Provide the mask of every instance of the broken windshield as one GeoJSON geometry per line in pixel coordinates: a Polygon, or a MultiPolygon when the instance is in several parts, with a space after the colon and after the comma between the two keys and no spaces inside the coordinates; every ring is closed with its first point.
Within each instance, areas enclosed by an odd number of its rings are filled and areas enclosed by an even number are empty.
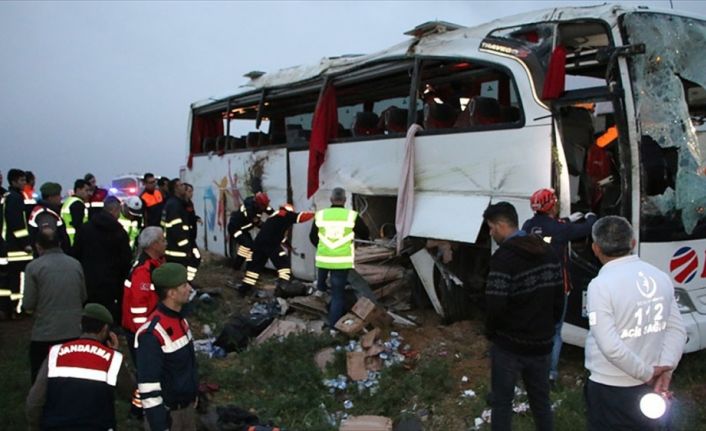
{"type": "Polygon", "coordinates": [[[701,51],[706,44],[706,22],[690,18],[655,13],[631,13],[624,16],[623,24],[630,44],[645,44],[646,54],[631,56],[629,62],[633,95],[636,105],[636,113],[641,135],[642,183],[643,198],[641,208],[643,222],[660,229],[664,235],[657,235],[654,240],[673,240],[704,236],[706,226],[702,226],[706,201],[706,146],[699,140],[696,127],[703,125],[704,115],[703,91],[706,86],[706,56],[701,51]]]}

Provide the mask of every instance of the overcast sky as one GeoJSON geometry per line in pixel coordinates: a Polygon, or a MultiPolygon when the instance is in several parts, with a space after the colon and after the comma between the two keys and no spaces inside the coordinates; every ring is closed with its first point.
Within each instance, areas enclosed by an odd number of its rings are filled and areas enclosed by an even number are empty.
{"type": "MultiPolygon", "coordinates": [[[[241,76],[251,70],[272,71],[293,65],[316,63],[324,56],[375,52],[406,39],[402,33],[425,21],[437,19],[470,26],[512,14],[555,6],[601,4],[596,1],[480,1],[426,2],[420,1],[254,2],[92,2],[86,1],[62,2],[0,1],[0,171],[15,167],[36,172],[38,185],[46,181],[57,181],[70,188],[75,178],[91,171],[103,185],[120,173],[152,171],[159,175],[176,176],[186,159],[186,139],[189,104],[195,101],[234,93],[247,80],[241,76]]],[[[706,2],[673,0],[674,8],[706,15],[706,2]]],[[[619,3],[669,8],[669,0],[619,3]]]]}

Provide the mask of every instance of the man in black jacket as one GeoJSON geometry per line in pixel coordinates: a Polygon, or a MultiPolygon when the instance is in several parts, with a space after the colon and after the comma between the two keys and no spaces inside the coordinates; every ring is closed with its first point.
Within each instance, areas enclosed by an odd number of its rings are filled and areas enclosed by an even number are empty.
{"type": "Polygon", "coordinates": [[[115,321],[121,321],[121,307],[123,284],[130,270],[132,255],[127,234],[118,221],[121,205],[118,199],[111,196],[105,200],[103,209],[92,218],[78,230],[75,240],[73,252],[75,258],[81,262],[85,275],[88,302],[95,302],[103,305],[110,311],[115,321]]]}
{"type": "Polygon", "coordinates": [[[488,207],[483,215],[492,237],[500,246],[491,257],[485,295],[487,308],[486,333],[491,345],[491,384],[492,430],[511,430],[512,404],[517,376],[522,375],[537,430],[554,430],[549,395],[550,389],[549,378],[550,356],[553,344],[554,327],[561,317],[563,306],[563,283],[560,262],[550,246],[537,236],[529,235],[518,229],[518,217],[515,208],[507,202],[500,202],[488,207]]]}

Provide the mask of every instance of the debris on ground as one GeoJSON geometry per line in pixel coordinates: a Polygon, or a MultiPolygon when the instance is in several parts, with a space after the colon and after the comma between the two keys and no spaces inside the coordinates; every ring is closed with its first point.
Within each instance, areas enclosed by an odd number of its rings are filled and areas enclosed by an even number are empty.
{"type": "Polygon", "coordinates": [[[339,431],[392,431],[392,421],[390,418],[379,416],[352,416],[343,420],[339,429],[339,431]]]}

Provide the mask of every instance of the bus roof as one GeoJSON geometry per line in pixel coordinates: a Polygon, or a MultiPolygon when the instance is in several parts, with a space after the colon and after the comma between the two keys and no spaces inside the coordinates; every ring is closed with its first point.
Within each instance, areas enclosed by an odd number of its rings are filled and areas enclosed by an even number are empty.
{"type": "MultiPolygon", "coordinates": [[[[411,58],[416,56],[435,57],[464,56],[478,49],[480,42],[494,30],[542,22],[561,22],[582,19],[600,19],[613,26],[621,15],[630,12],[656,12],[676,15],[693,16],[676,11],[660,9],[650,9],[644,6],[628,7],[617,5],[604,4],[595,6],[553,8],[534,11],[498,19],[472,27],[462,27],[439,21],[439,31],[424,34],[419,37],[412,37],[388,48],[374,53],[361,55],[347,55],[336,57],[324,57],[318,64],[293,66],[269,73],[253,72],[245,75],[250,80],[241,86],[241,90],[219,98],[211,98],[195,102],[191,105],[191,109],[199,109],[210,105],[222,103],[230,98],[259,92],[264,89],[288,86],[296,83],[303,84],[309,81],[315,81],[327,76],[332,76],[370,64],[388,60],[411,58]]],[[[404,34],[414,34],[412,30],[404,34]]],[[[433,23],[419,25],[417,28],[433,23]]]]}

